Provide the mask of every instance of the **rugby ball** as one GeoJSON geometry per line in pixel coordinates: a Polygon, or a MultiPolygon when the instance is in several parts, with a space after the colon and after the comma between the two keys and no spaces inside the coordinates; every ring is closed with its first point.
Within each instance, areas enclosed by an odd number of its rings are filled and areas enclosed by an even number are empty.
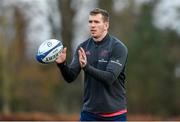
{"type": "Polygon", "coordinates": [[[46,40],[40,45],[36,54],[36,58],[38,62],[43,63],[45,64],[54,62],[62,51],[63,49],[63,45],[61,41],[56,39],[50,39],[46,40]]]}

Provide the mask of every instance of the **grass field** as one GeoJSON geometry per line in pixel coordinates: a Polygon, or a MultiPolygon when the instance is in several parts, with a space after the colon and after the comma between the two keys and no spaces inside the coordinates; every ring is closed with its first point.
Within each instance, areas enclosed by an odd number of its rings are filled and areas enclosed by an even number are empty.
{"type": "MultiPolygon", "coordinates": [[[[16,113],[4,115],[5,114],[0,114],[0,120],[3,121],[1,120],[8,121],[16,120],[23,121],[78,121],[79,119],[79,114],[65,115],[55,114],[51,114],[35,112],[33,113],[16,113]]],[[[180,116],[178,117],[168,118],[164,118],[159,116],[143,115],[128,115],[128,121],[180,121],[180,116]]]]}

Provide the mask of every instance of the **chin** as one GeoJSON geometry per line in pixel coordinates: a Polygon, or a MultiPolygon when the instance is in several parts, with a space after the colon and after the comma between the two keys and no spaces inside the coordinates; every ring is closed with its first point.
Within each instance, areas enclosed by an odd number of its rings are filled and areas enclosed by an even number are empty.
{"type": "Polygon", "coordinates": [[[92,34],[91,36],[94,38],[98,38],[98,36],[92,34]]]}

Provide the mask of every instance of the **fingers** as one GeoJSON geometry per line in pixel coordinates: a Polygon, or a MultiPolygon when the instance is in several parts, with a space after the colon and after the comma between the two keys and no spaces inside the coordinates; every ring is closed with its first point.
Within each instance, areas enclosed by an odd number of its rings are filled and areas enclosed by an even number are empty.
{"type": "Polygon", "coordinates": [[[86,59],[86,54],[83,48],[81,47],[80,46],[80,50],[83,58],[86,59]]]}
{"type": "Polygon", "coordinates": [[[66,53],[67,49],[67,47],[64,47],[62,53],[66,53]]]}
{"type": "Polygon", "coordinates": [[[57,58],[56,61],[56,63],[63,63],[66,59],[66,54],[67,48],[65,48],[67,47],[63,48],[63,50],[57,58]]]}
{"type": "Polygon", "coordinates": [[[85,54],[85,52],[83,48],[81,47],[80,46],[80,51],[85,54]]]}
{"type": "Polygon", "coordinates": [[[83,67],[87,64],[87,58],[84,50],[81,46],[80,49],[78,50],[79,56],[79,60],[82,68],[83,67]]]}
{"type": "Polygon", "coordinates": [[[78,50],[79,58],[80,60],[82,58],[82,54],[81,50],[78,50]]]}
{"type": "Polygon", "coordinates": [[[80,49],[78,51],[80,56],[82,57],[83,56],[84,58],[85,52],[84,50],[81,46],[80,49]]]}

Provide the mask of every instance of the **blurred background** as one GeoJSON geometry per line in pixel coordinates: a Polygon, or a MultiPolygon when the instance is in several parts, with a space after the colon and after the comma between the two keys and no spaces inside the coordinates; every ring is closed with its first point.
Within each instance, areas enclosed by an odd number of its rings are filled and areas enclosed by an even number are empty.
{"type": "Polygon", "coordinates": [[[110,28],[109,32],[126,44],[129,50],[128,61],[126,71],[126,84],[128,107],[128,120],[180,120],[180,0],[92,0],[0,0],[0,120],[78,120],[82,105],[83,87],[83,73],[80,74],[76,81],[70,84],[66,83],[62,77],[55,63],[45,65],[38,63],[35,59],[35,55],[38,47],[45,39],[55,38],[61,40],[68,49],[68,62],[70,62],[73,54],[78,44],[82,42],[89,37],[88,25],[88,14],[91,9],[98,7],[108,10],[110,14],[110,28]]]}

